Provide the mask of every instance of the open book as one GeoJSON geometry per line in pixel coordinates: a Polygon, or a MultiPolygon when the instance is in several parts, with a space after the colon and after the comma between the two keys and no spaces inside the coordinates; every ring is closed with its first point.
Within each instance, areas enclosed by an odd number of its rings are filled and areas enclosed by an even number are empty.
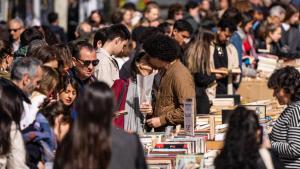
{"type": "Polygon", "coordinates": [[[240,74],[241,73],[241,69],[239,68],[233,68],[235,69],[225,70],[212,69],[211,72],[212,73],[227,74],[231,74],[229,73],[234,74],[240,74]]]}

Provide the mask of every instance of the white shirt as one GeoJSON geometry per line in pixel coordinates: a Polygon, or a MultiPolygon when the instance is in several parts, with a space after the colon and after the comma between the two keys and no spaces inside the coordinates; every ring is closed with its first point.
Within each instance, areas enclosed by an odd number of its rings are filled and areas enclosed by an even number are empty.
{"type": "Polygon", "coordinates": [[[22,130],[26,128],[31,124],[33,123],[36,118],[36,114],[38,113],[39,107],[44,101],[44,100],[46,97],[45,95],[39,94],[40,95],[33,96],[31,99],[31,104],[29,104],[23,101],[24,111],[20,124],[21,131],[22,130]]]}
{"type": "Polygon", "coordinates": [[[15,52],[19,49],[20,45],[20,41],[15,41],[17,42],[13,42],[13,52],[15,52]]]}
{"type": "Polygon", "coordinates": [[[129,60],[129,57],[118,57],[114,59],[117,61],[119,68],[120,69],[121,69],[125,62],[129,60]]]}

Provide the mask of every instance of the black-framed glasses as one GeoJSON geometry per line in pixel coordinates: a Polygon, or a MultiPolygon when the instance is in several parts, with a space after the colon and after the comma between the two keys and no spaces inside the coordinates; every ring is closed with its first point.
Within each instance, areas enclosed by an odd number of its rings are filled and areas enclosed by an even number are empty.
{"type": "Polygon", "coordinates": [[[82,60],[78,58],[75,59],[79,61],[80,61],[83,66],[88,67],[91,63],[93,67],[94,65],[94,67],[98,65],[99,64],[99,60],[98,59],[94,60],[82,60]]]}

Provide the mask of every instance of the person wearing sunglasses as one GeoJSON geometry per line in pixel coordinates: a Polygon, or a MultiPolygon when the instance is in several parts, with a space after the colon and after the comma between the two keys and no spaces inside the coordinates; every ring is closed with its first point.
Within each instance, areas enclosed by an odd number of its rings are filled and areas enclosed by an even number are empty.
{"type": "Polygon", "coordinates": [[[89,83],[96,81],[96,78],[93,76],[95,68],[99,63],[99,61],[96,57],[96,52],[93,47],[92,45],[85,41],[78,41],[77,43],[73,45],[72,50],[71,50],[73,58],[72,58],[74,66],[68,73],[78,81],[81,89],[84,85],[89,84],[91,84],[89,83]]]}
{"type": "Polygon", "coordinates": [[[25,29],[24,28],[24,24],[22,20],[20,19],[12,19],[9,23],[8,25],[10,37],[10,39],[13,45],[13,48],[14,52],[18,50],[20,46],[20,37],[22,33],[25,29]]]}

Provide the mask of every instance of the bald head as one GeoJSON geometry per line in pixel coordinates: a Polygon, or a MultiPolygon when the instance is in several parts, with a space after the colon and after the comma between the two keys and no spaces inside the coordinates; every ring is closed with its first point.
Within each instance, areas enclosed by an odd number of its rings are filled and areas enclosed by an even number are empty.
{"type": "Polygon", "coordinates": [[[75,35],[78,39],[79,37],[82,38],[88,38],[90,35],[92,31],[92,27],[89,23],[85,22],[83,22],[79,24],[76,29],[75,35]]]}

